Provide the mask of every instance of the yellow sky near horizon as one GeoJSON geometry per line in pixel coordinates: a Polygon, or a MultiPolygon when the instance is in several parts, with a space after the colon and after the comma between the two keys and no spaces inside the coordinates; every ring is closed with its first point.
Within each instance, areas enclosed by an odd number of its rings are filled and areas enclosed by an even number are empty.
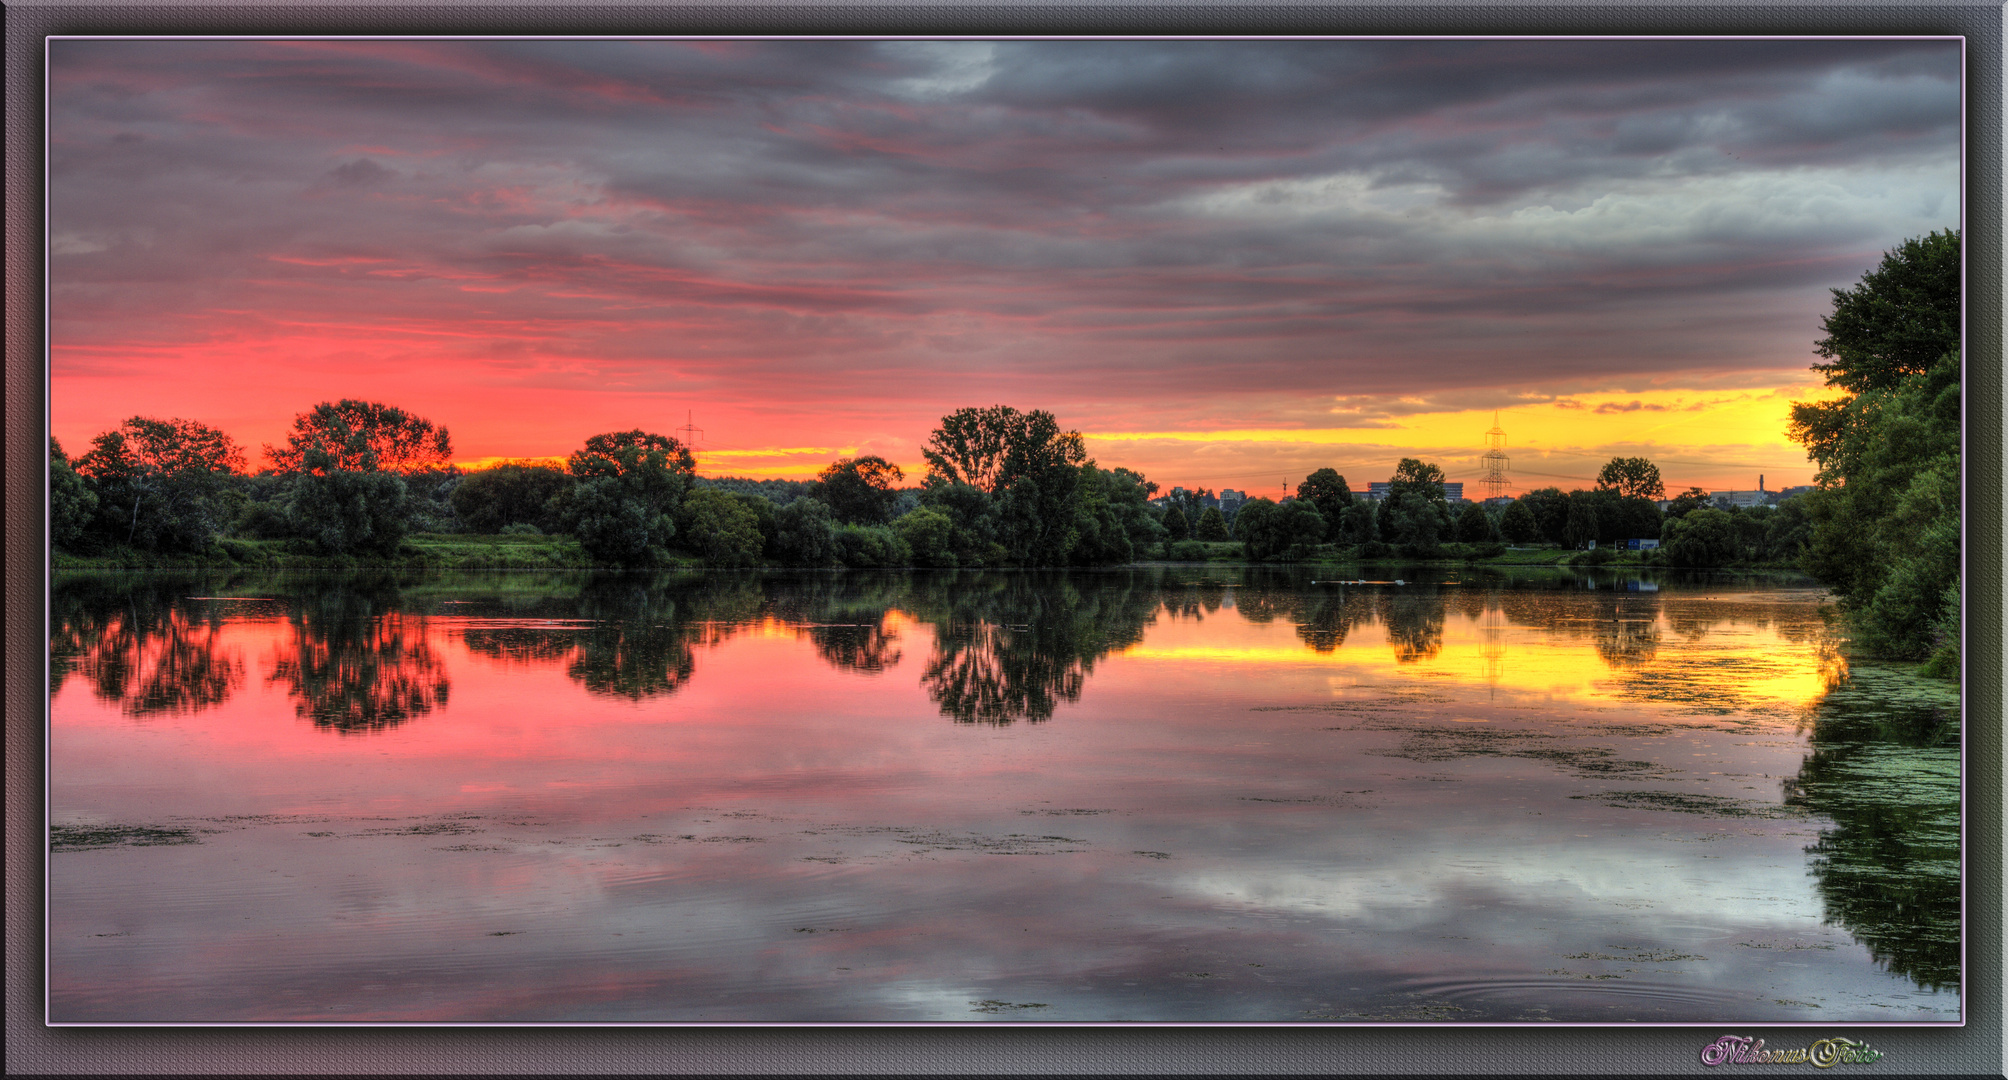
{"type": "MultiPolygon", "coordinates": [[[[1816,381],[1772,387],[1724,390],[1663,389],[1637,392],[1579,394],[1497,411],[1497,425],[1507,433],[1509,494],[1545,487],[1590,487],[1603,464],[1613,457],[1645,457],[1657,464],[1670,494],[1694,485],[1707,490],[1755,488],[1761,475],[1769,491],[1812,482],[1814,466],[1786,434],[1792,402],[1830,398],[1836,393],[1816,381]]],[[[1335,467],[1356,490],[1389,477],[1401,457],[1416,457],[1436,464],[1475,496],[1494,412],[1477,408],[1397,413],[1404,403],[1396,401],[1377,418],[1313,427],[1256,427],[1201,430],[1083,430],[1088,453],[1103,466],[1136,469],[1168,491],[1173,486],[1244,489],[1252,495],[1278,497],[1316,468],[1335,467]]],[[[833,459],[877,452],[901,466],[908,484],[917,484],[926,470],[915,438],[896,450],[867,443],[698,449],[700,475],[810,480],[833,459]]],[[[564,460],[488,457],[455,463],[473,470],[512,460],[564,460]]]]}

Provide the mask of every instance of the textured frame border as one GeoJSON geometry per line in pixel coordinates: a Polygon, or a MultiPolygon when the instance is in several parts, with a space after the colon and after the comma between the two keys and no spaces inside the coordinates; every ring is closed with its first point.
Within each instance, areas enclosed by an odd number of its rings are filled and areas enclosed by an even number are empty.
{"type": "MultiPolygon", "coordinates": [[[[6,9],[5,510],[5,1007],[8,1075],[591,1074],[1367,1074],[1374,1075],[1709,1074],[1697,1055],[1714,1029],[1055,1028],[368,1028],[364,1029],[48,1028],[42,1023],[44,693],[46,608],[43,140],[43,37],[55,34],[876,34],[1763,34],[1964,35],[1967,40],[1967,382],[1966,661],[1967,819],[1966,1025],[1960,1029],[1876,1028],[1879,1074],[1998,1077],[2008,1071],[2002,1036],[2002,540],[2002,90],[2004,9],[1997,3],[1676,6],[1176,3],[1086,4],[724,4],[296,3],[26,3],[6,9]]],[[[1815,1035],[1803,1027],[1736,1031],[1791,1047],[1815,1035]]],[[[1837,1024],[1831,1034],[1861,1036],[1864,1031],[1837,1024]]]]}

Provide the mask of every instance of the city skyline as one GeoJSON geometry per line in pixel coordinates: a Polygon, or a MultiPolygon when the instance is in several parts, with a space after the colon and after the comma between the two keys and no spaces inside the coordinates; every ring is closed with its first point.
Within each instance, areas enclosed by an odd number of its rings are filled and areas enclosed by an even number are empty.
{"type": "Polygon", "coordinates": [[[1271,492],[1325,466],[1363,487],[1413,456],[1477,482],[1494,411],[1511,438],[1511,489],[1587,486],[1611,456],[1655,460],[1670,491],[1809,483],[1814,468],[1784,435],[1789,402],[1825,396],[1810,366],[1828,303],[1904,238],[1960,225],[1960,44],[1957,40],[975,41],[56,40],[49,48],[51,428],[72,454],[129,415],[189,417],[226,431],[253,457],[315,403],[352,396],[395,404],[452,430],[457,462],[564,456],[597,432],[641,428],[669,434],[695,412],[704,474],[807,478],[837,456],[880,454],[919,478],[920,446],[941,416],[969,405],[1043,409],[1085,436],[1089,456],[1171,486],[1271,492]]]}

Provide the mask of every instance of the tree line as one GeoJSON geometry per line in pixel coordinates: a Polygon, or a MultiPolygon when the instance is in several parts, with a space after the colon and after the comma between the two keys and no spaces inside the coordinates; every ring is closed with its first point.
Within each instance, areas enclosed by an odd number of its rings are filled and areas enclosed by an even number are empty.
{"type": "Polygon", "coordinates": [[[1147,505],[1157,487],[1132,470],[1101,467],[1086,457],[1079,432],[1063,431],[1050,412],[968,407],[943,418],[923,450],[929,469],[918,488],[901,488],[903,470],[879,456],[840,457],[811,482],[701,478],[689,447],[672,437],[637,429],[593,435],[560,466],[520,460],[466,474],[450,464],[451,435],[425,418],[379,403],[342,399],[299,414],[284,446],[263,448],[271,467],[247,475],[244,450],[222,432],[193,420],[135,417],[93,439],[90,450],[73,461],[53,438],[50,447],[50,538],[57,549],[81,554],[206,551],[226,537],[289,541],[335,556],[389,556],[414,532],[569,534],[596,566],[650,567],[697,559],[714,566],[778,565],[816,567],[1100,566],[1144,558],[1164,537],[1160,516],[1147,505]]]}

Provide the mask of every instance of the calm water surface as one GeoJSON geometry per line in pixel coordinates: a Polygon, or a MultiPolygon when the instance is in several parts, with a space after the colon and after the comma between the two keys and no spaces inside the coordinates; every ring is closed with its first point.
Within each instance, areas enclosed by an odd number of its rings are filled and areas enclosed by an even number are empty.
{"type": "Polygon", "coordinates": [[[1401,584],[1322,582],[1311,571],[1163,567],[1092,573],[581,575],[59,576],[52,591],[50,1014],[57,1022],[260,1021],[1958,1021],[1960,1013],[1958,701],[1843,662],[1804,583],[1408,569],[1401,584]]]}

